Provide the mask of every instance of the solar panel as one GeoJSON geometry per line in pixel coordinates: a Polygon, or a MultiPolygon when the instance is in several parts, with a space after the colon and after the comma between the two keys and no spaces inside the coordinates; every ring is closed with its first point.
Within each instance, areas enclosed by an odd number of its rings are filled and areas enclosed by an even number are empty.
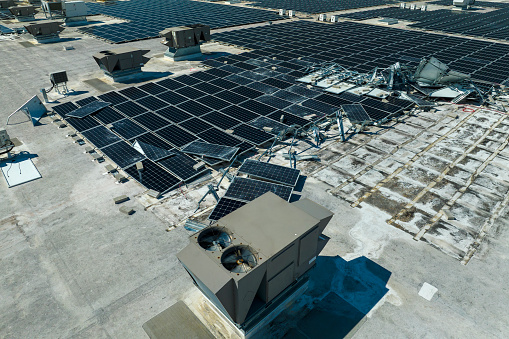
{"type": "Polygon", "coordinates": [[[217,144],[235,147],[235,146],[239,146],[242,142],[241,140],[234,137],[230,134],[224,132],[216,128],[211,128],[197,135],[200,139],[213,144],[217,144]]]}
{"type": "Polygon", "coordinates": [[[176,107],[172,106],[169,106],[155,112],[157,113],[157,114],[175,123],[179,123],[193,117],[192,115],[176,107]]]}
{"type": "Polygon", "coordinates": [[[367,121],[371,121],[371,119],[364,108],[363,105],[359,104],[347,104],[345,105],[341,105],[342,110],[344,111],[350,121],[351,122],[355,124],[356,123],[361,123],[367,121]]]}
{"type": "Polygon", "coordinates": [[[119,93],[120,93],[125,96],[132,100],[136,100],[144,97],[148,95],[147,93],[135,87],[129,87],[119,91],[119,93]]]}
{"type": "Polygon", "coordinates": [[[267,180],[273,182],[294,187],[296,184],[300,174],[300,170],[290,168],[282,166],[254,160],[250,159],[246,159],[237,172],[247,174],[253,177],[267,180]]]}
{"type": "Polygon", "coordinates": [[[223,197],[220,200],[213,210],[209,216],[208,220],[218,220],[232,212],[245,205],[247,202],[231,199],[223,197]]]}
{"type": "Polygon", "coordinates": [[[163,108],[169,105],[168,104],[168,103],[153,96],[148,96],[138,100],[137,103],[153,111],[155,111],[163,108]]]}
{"type": "Polygon", "coordinates": [[[176,105],[183,102],[188,100],[188,98],[173,91],[166,91],[168,92],[164,92],[157,95],[158,98],[164,100],[164,101],[173,105],[176,105]]]}
{"type": "Polygon", "coordinates": [[[122,137],[126,139],[130,139],[147,132],[144,128],[131,121],[131,120],[126,118],[113,123],[112,122],[113,130],[114,132],[118,134],[122,137]]]}
{"type": "Polygon", "coordinates": [[[178,105],[179,108],[195,116],[200,116],[205,114],[211,111],[211,109],[195,101],[187,101],[178,105]]]}
{"type": "Polygon", "coordinates": [[[213,96],[212,95],[208,95],[196,100],[196,101],[213,109],[218,110],[225,108],[231,105],[231,103],[213,96]]]}
{"type": "Polygon", "coordinates": [[[167,89],[164,87],[152,82],[148,82],[150,83],[147,83],[138,87],[140,89],[150,94],[155,95],[159,94],[166,91],[167,89]]]}
{"type": "Polygon", "coordinates": [[[221,110],[222,113],[242,122],[246,123],[250,121],[259,117],[259,115],[251,111],[238,106],[233,105],[221,110]]]}
{"type": "Polygon", "coordinates": [[[150,160],[146,159],[142,161],[143,167],[144,168],[141,174],[141,179],[135,164],[123,170],[134,179],[144,186],[148,189],[154,190],[164,194],[177,186],[181,183],[181,180],[176,177],[155,163],[150,160]]]}
{"type": "Polygon", "coordinates": [[[264,144],[273,139],[274,139],[274,136],[261,130],[246,124],[241,124],[233,128],[233,135],[237,136],[248,141],[253,144],[259,146],[264,144]]]}
{"type": "Polygon", "coordinates": [[[232,147],[221,145],[214,144],[198,141],[193,141],[182,149],[183,154],[184,153],[207,157],[227,161],[231,161],[236,154],[240,149],[237,147],[232,147]]]}
{"type": "Polygon", "coordinates": [[[124,114],[129,117],[133,117],[146,112],[148,111],[147,109],[143,107],[132,101],[128,101],[114,106],[115,108],[116,109],[124,114]]]}
{"type": "Polygon", "coordinates": [[[102,100],[103,101],[112,103],[114,105],[122,103],[127,101],[129,100],[125,97],[116,92],[112,91],[98,96],[98,98],[102,100]]]}
{"type": "Polygon", "coordinates": [[[151,160],[156,161],[166,158],[170,156],[175,155],[175,152],[171,150],[171,146],[168,148],[163,148],[135,139],[134,144],[133,142],[132,147],[140,153],[144,155],[151,160]]]}
{"type": "Polygon", "coordinates": [[[103,109],[94,114],[94,117],[98,119],[101,122],[106,125],[125,118],[124,117],[124,116],[111,108],[112,107],[107,107],[103,109]]]}
{"type": "Polygon", "coordinates": [[[112,104],[108,102],[98,101],[94,101],[81,107],[73,111],[69,112],[66,116],[76,118],[83,118],[100,110],[112,104]]]}
{"type": "Polygon", "coordinates": [[[293,188],[289,186],[281,185],[258,180],[240,177],[235,177],[234,181],[230,185],[224,196],[228,198],[231,198],[248,202],[253,200],[268,192],[271,192],[277,195],[283,199],[289,201],[293,190],[293,188]]]}
{"type": "Polygon", "coordinates": [[[102,148],[119,141],[122,141],[119,137],[103,126],[98,126],[93,128],[92,128],[85,131],[81,132],[83,136],[98,148],[102,148]]]}
{"type": "Polygon", "coordinates": [[[269,118],[262,116],[260,116],[260,117],[250,122],[249,125],[259,129],[264,130],[264,128],[270,128],[267,132],[273,134],[273,135],[277,135],[281,132],[288,129],[290,127],[282,123],[280,123],[269,118]]]}
{"type": "Polygon", "coordinates": [[[121,141],[110,145],[106,147],[101,148],[101,152],[104,154],[117,164],[120,168],[124,168],[144,159],[146,157],[140,153],[124,141],[121,141]]]}
{"type": "Polygon", "coordinates": [[[232,104],[238,104],[248,100],[248,98],[244,96],[237,94],[227,90],[214,94],[214,96],[224,100],[231,103],[232,104]]]}
{"type": "Polygon", "coordinates": [[[183,87],[175,91],[175,92],[184,96],[190,99],[197,99],[205,95],[206,95],[206,93],[192,87],[186,86],[187,87],[183,87]]]}
{"type": "Polygon", "coordinates": [[[168,125],[172,123],[165,119],[164,119],[155,113],[149,112],[137,116],[132,119],[142,125],[148,129],[152,131],[155,131],[168,125]]]}
{"type": "Polygon", "coordinates": [[[100,124],[97,120],[90,116],[81,119],[73,118],[65,118],[65,121],[73,127],[76,131],[81,132],[100,125],[100,124]]]}
{"type": "Polygon", "coordinates": [[[307,120],[293,114],[282,111],[276,111],[266,116],[269,118],[280,122],[290,126],[292,125],[305,126],[307,125],[311,122],[307,120]]]}
{"type": "Polygon", "coordinates": [[[182,147],[191,142],[197,139],[197,137],[181,128],[175,125],[171,125],[157,131],[156,134],[173,145],[178,148],[182,147]]]}
{"type": "Polygon", "coordinates": [[[219,112],[215,111],[202,116],[201,119],[202,119],[224,130],[232,128],[232,127],[240,124],[241,122],[237,120],[219,112]]]}
{"type": "Polygon", "coordinates": [[[188,156],[180,152],[176,152],[176,154],[168,158],[159,161],[158,164],[159,164],[184,182],[188,182],[192,179],[207,172],[209,170],[205,167],[195,168],[198,163],[188,156]]]}
{"type": "Polygon", "coordinates": [[[202,132],[213,127],[213,126],[197,117],[195,117],[180,123],[179,127],[180,126],[184,128],[190,132],[194,134],[197,134],[202,132]]]}
{"type": "Polygon", "coordinates": [[[75,103],[71,102],[65,102],[67,103],[60,104],[53,107],[52,106],[52,110],[58,114],[62,117],[65,117],[67,113],[71,112],[77,109],[78,107],[75,103]]]}

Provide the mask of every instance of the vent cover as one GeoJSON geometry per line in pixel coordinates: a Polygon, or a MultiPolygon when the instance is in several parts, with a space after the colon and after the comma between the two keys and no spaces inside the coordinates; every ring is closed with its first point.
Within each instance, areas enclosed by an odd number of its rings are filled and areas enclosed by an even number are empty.
{"type": "Polygon", "coordinates": [[[198,237],[197,241],[200,246],[206,250],[211,251],[220,251],[227,247],[231,245],[231,236],[225,228],[219,227],[210,227],[202,231],[198,237]]]}
{"type": "Polygon", "coordinates": [[[238,245],[230,248],[226,250],[221,259],[222,265],[228,270],[233,273],[247,273],[257,265],[257,254],[251,247],[244,245],[238,245]]]}

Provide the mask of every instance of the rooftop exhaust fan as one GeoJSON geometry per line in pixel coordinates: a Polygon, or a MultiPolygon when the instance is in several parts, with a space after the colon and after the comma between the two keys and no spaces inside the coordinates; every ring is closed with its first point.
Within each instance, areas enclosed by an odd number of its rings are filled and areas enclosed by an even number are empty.
{"type": "Polygon", "coordinates": [[[168,28],[160,32],[159,35],[164,38],[161,42],[164,45],[169,49],[165,52],[165,56],[175,61],[195,59],[202,57],[200,46],[202,41],[208,41],[211,39],[210,34],[210,26],[199,24],[192,24],[194,25],[181,26],[168,28]]]}
{"type": "Polygon", "coordinates": [[[229,271],[233,273],[247,273],[257,265],[257,255],[255,251],[250,247],[246,245],[238,245],[227,249],[222,256],[221,261],[222,265],[229,271]]]}
{"type": "Polygon", "coordinates": [[[232,241],[232,237],[226,229],[221,227],[211,227],[203,230],[199,235],[197,241],[200,246],[206,250],[211,251],[220,251],[231,245],[232,241]]]}

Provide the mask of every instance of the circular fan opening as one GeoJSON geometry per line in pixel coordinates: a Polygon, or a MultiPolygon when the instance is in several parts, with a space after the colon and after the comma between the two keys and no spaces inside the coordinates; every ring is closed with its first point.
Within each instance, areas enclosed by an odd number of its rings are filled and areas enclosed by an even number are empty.
{"type": "Polygon", "coordinates": [[[233,273],[247,273],[257,265],[257,254],[251,247],[244,245],[239,245],[228,249],[223,253],[221,260],[222,265],[228,270],[233,273]]]}
{"type": "Polygon", "coordinates": [[[206,250],[211,251],[220,251],[232,244],[231,243],[231,237],[229,233],[224,228],[218,227],[212,227],[203,230],[199,235],[197,240],[199,245],[206,250]]]}

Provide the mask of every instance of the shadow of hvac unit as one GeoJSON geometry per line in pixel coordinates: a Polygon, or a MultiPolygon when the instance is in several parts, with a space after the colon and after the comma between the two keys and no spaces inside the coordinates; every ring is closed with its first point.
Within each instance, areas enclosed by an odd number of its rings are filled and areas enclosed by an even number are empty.
{"type": "Polygon", "coordinates": [[[322,232],[334,214],[321,206],[307,199],[303,199],[291,204],[272,193],[268,192],[190,237],[190,244],[178,254],[178,258],[209,301],[229,319],[231,324],[241,331],[245,337],[251,337],[267,323],[267,318],[273,318],[278,311],[274,311],[307,282],[309,275],[305,273],[314,266],[317,256],[326,244],[326,239],[321,237],[322,232]]]}
{"type": "Polygon", "coordinates": [[[160,32],[160,36],[164,38],[161,43],[168,47],[168,49],[165,53],[165,56],[175,61],[194,59],[202,57],[200,46],[201,41],[210,41],[210,27],[206,25],[198,24],[193,25],[183,26],[168,28],[160,32]]]}
{"type": "Polygon", "coordinates": [[[115,81],[120,81],[134,77],[142,72],[141,67],[151,59],[144,56],[150,50],[144,50],[128,47],[124,47],[106,51],[102,51],[94,55],[93,56],[100,68],[104,71],[105,75],[115,81]]]}
{"type": "Polygon", "coordinates": [[[43,23],[39,23],[29,24],[24,26],[27,31],[31,34],[38,43],[47,43],[56,42],[60,40],[59,33],[66,29],[62,27],[60,22],[45,22],[43,23]]]}

